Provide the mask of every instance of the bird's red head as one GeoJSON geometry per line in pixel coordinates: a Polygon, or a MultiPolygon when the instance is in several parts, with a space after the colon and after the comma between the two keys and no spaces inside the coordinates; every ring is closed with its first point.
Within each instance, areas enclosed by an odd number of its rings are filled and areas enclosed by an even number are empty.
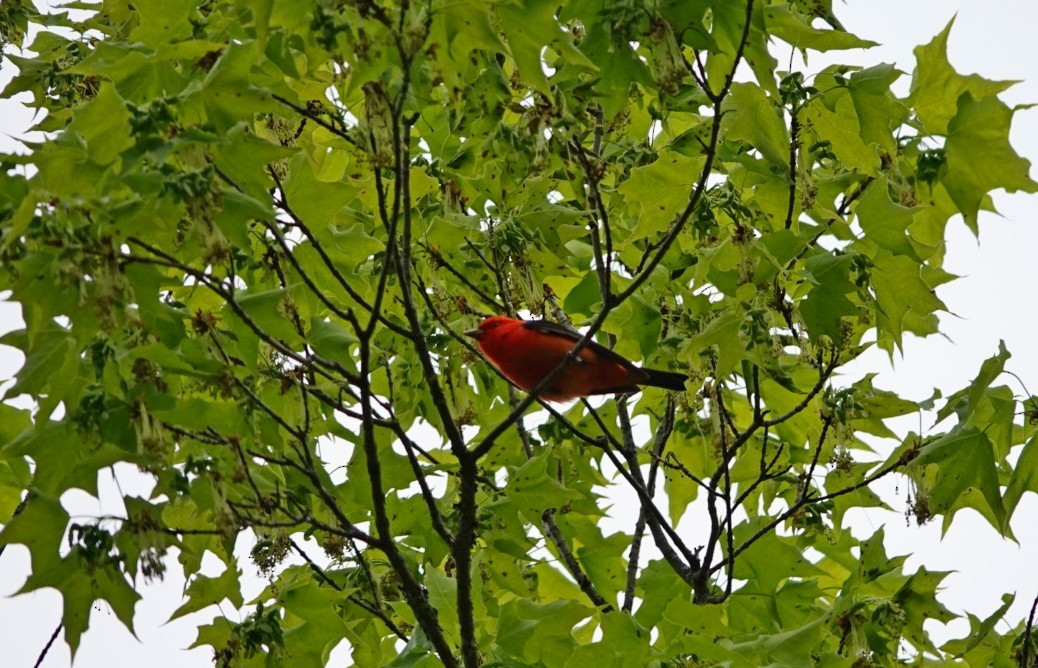
{"type": "Polygon", "coordinates": [[[465,332],[465,335],[479,340],[482,336],[488,332],[503,326],[512,325],[520,321],[504,316],[496,315],[485,319],[479,325],[477,329],[465,332]]]}

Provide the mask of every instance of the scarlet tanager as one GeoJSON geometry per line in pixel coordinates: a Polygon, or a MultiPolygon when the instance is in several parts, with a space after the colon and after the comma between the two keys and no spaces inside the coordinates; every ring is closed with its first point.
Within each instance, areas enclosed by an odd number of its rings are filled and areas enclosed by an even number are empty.
{"type": "MultiPolygon", "coordinates": [[[[509,380],[522,390],[529,392],[554,370],[582,337],[580,333],[563,325],[543,320],[525,321],[502,316],[493,316],[486,319],[475,329],[464,334],[476,339],[481,350],[509,380]]],[[[684,374],[637,367],[630,360],[591,340],[574,361],[540,395],[543,399],[559,402],[590,395],[638,392],[643,384],[681,392],[687,378],[684,374]]]]}

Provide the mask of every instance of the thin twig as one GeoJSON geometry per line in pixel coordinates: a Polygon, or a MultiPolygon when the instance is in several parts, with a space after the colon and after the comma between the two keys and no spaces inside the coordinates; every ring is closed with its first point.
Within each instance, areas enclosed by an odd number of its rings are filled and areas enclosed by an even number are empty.
{"type": "Polygon", "coordinates": [[[548,508],[542,514],[542,522],[545,533],[555,546],[567,571],[572,575],[581,590],[589,599],[597,607],[604,613],[612,612],[614,608],[597,590],[571,550],[554,517],[555,508],[548,508]]]}
{"type": "Polygon", "coordinates": [[[1036,612],[1038,609],[1038,596],[1036,596],[1032,604],[1022,640],[1022,651],[1019,664],[1020,668],[1033,668],[1038,665],[1038,660],[1033,664],[1030,663],[1030,653],[1033,645],[1032,634],[1036,612]]]}
{"type": "MultiPolygon", "coordinates": [[[[625,480],[637,492],[643,510],[647,511],[646,519],[658,548],[682,579],[691,584],[691,574],[699,570],[701,562],[696,552],[689,549],[655,504],[642,478],[630,424],[630,417],[625,403],[621,402],[616,405],[625,443],[619,449],[627,459],[628,467],[624,467],[613,451],[604,442],[601,446],[613,465],[625,480]]],[[[603,431],[608,431],[604,423],[593,408],[585,400],[585,405],[596,422],[603,431]]]]}
{"type": "Polygon", "coordinates": [[[142,248],[161,260],[161,263],[154,259],[131,255],[121,258],[123,262],[143,261],[159,264],[180,270],[198,281],[224,300],[234,313],[259,338],[283,355],[309,368],[315,363],[333,371],[352,384],[356,384],[357,376],[338,363],[333,362],[315,354],[304,356],[288,347],[285,343],[271,336],[248,315],[243,308],[217,280],[209,274],[187,266],[172,256],[145,242],[136,237],[130,236],[125,241],[142,248]]]}
{"type": "MultiPolygon", "coordinates": [[[[399,638],[405,642],[409,642],[409,637],[401,631],[397,625],[379,608],[351,594],[347,596],[347,599],[378,618],[399,638]]],[[[310,557],[295,541],[290,539],[290,544],[297,554],[302,557],[317,578],[337,591],[342,592],[344,588],[329,577],[324,570],[313,561],[310,557]]]]}
{"type": "MultiPolygon", "coordinates": [[[[662,458],[662,454],[673,430],[676,410],[673,397],[668,396],[666,408],[654,435],[653,446],[650,451],[651,458],[647,484],[647,490],[650,494],[654,494],[659,465],[662,458]]],[[[628,559],[627,579],[624,594],[623,611],[630,613],[633,607],[639,569],[641,547],[647,522],[645,509],[641,508],[637,519],[631,544],[631,549],[628,559]]]]}
{"type": "Polygon", "coordinates": [[[797,157],[800,145],[799,133],[800,127],[800,123],[798,115],[798,109],[794,106],[791,112],[791,122],[789,156],[789,186],[787,208],[784,227],[788,230],[792,227],[797,191],[797,157]]]}
{"type": "Polygon", "coordinates": [[[309,110],[293,103],[280,95],[272,94],[271,97],[279,102],[292,109],[301,115],[310,120],[351,144],[357,146],[357,141],[345,131],[341,130],[309,110]]]}
{"type": "MultiPolygon", "coordinates": [[[[832,493],[819,496],[809,496],[802,498],[788,509],[752,535],[733,551],[731,557],[733,559],[743,552],[764,536],[771,532],[774,528],[794,515],[807,505],[821,503],[856,491],[872,484],[876,481],[902,467],[905,463],[904,459],[899,459],[876,473],[855,484],[832,493]]],[[[724,566],[727,562],[723,561],[713,566],[707,566],[712,573],[724,566]]]]}
{"type": "MultiPolygon", "coordinates": [[[[310,228],[295,212],[288,201],[284,187],[276,171],[271,169],[269,173],[282,197],[275,200],[279,208],[292,219],[294,225],[306,238],[321,260],[324,266],[336,281],[356,303],[369,313],[373,312],[373,307],[350,283],[336,265],[322,243],[320,243],[310,228]]],[[[312,287],[326,305],[336,314],[353,323],[355,319],[349,310],[345,311],[333,305],[319,288],[312,287]]],[[[384,317],[379,317],[379,321],[395,333],[408,339],[413,338],[413,333],[384,317]]],[[[298,264],[297,269],[301,276],[309,277],[298,264]]],[[[289,260],[297,265],[294,255],[289,260]]],[[[287,242],[282,244],[288,254],[287,242]]],[[[277,231],[280,241],[284,237],[277,231]]]]}
{"type": "Polygon", "coordinates": [[[446,269],[449,273],[472,291],[482,301],[487,305],[494,309],[495,314],[505,312],[507,308],[472,282],[461,272],[448,262],[442,253],[431,248],[427,245],[419,242],[418,245],[429,254],[436,266],[446,269]]]}
{"type": "Polygon", "coordinates": [[[54,630],[46,644],[39,654],[33,668],[39,668],[47,655],[51,647],[55,641],[58,635],[63,628],[63,623],[59,623],[57,627],[54,630]]]}

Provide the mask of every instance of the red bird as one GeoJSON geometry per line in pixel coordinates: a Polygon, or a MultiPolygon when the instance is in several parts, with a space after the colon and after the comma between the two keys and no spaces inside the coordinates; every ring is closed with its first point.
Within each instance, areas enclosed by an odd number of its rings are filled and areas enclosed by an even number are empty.
{"type": "MultiPolygon", "coordinates": [[[[529,392],[561,363],[567,354],[582,337],[581,333],[560,324],[543,320],[527,321],[501,316],[492,316],[483,321],[478,328],[464,334],[476,339],[481,350],[509,380],[522,390],[529,392]]],[[[682,392],[687,375],[638,367],[628,360],[594,341],[590,341],[575,360],[539,396],[544,399],[559,402],[590,395],[638,392],[643,384],[682,392]]]]}

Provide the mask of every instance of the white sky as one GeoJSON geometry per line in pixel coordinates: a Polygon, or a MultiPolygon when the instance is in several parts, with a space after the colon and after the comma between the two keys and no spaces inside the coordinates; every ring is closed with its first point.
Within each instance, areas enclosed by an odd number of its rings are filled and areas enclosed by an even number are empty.
{"type": "MultiPolygon", "coordinates": [[[[882,353],[865,356],[855,372],[879,371],[876,385],[918,400],[928,398],[935,386],[949,393],[967,385],[983,360],[995,353],[1002,338],[1013,355],[1007,367],[1021,377],[1033,393],[1038,391],[1038,296],[1038,275],[1031,273],[1038,235],[1032,212],[1038,199],[999,193],[994,198],[1002,217],[982,214],[980,246],[962,224],[950,224],[946,269],[964,278],[939,289],[939,295],[954,314],[942,317],[942,328],[949,338],[909,339],[893,370],[882,353]]],[[[883,44],[865,53],[835,53],[836,62],[892,62],[909,74],[914,66],[913,46],[929,41],[958,12],[949,47],[951,62],[960,72],[1023,81],[1003,96],[1011,105],[1038,102],[1038,41],[1033,38],[1038,21],[1038,3],[1028,0],[852,0],[849,5],[835,3],[837,17],[857,35],[883,44]]],[[[854,517],[856,535],[867,535],[886,525],[888,554],[911,554],[907,567],[957,571],[946,579],[942,601],[955,612],[985,616],[998,607],[1002,592],[1019,592],[1011,617],[1022,618],[1038,590],[1034,564],[1038,564],[1038,501],[1033,494],[1023,498],[1012,523],[1020,545],[1004,541],[970,510],[960,514],[942,542],[938,521],[924,528],[908,527],[902,514],[907,492],[890,483],[885,497],[896,512],[862,511],[854,517]]],[[[184,651],[194,640],[197,616],[162,625],[179,604],[183,582],[172,570],[164,582],[143,586],[135,620],[137,640],[125,630],[105,604],[96,605],[77,656],[77,666],[144,666],[211,667],[211,650],[184,651]]],[[[11,598],[29,573],[28,553],[23,546],[10,546],[0,559],[0,643],[5,666],[32,666],[61,617],[61,598],[53,589],[11,598]]],[[[12,140],[31,125],[31,116],[20,104],[0,100],[0,150],[14,150],[12,140]]],[[[1016,116],[1012,138],[1017,151],[1034,162],[1038,159],[1038,111],[1022,110],[1016,116]]],[[[60,636],[42,665],[51,668],[70,665],[69,651],[60,636]]],[[[0,302],[0,333],[20,326],[17,309],[0,302]]],[[[0,352],[0,378],[10,378],[21,362],[7,350],[0,352]]],[[[77,492],[64,499],[89,513],[100,509],[98,501],[77,492]]],[[[962,621],[948,630],[932,629],[939,638],[965,635],[962,621]]],[[[917,415],[896,424],[900,431],[919,430],[917,415]]],[[[12,76],[10,63],[3,63],[0,87],[12,76]]],[[[804,70],[817,71],[828,62],[816,57],[804,70]]],[[[1024,394],[1017,381],[1006,376],[998,381],[1024,394]]],[[[346,665],[346,656],[336,651],[331,665],[346,665]]],[[[126,471],[118,474],[125,491],[131,475],[126,471]]],[[[907,73],[900,82],[906,88],[910,79],[907,73]]],[[[776,49],[780,61],[789,56],[776,49]]],[[[933,427],[924,417],[923,430],[933,427]]]]}

